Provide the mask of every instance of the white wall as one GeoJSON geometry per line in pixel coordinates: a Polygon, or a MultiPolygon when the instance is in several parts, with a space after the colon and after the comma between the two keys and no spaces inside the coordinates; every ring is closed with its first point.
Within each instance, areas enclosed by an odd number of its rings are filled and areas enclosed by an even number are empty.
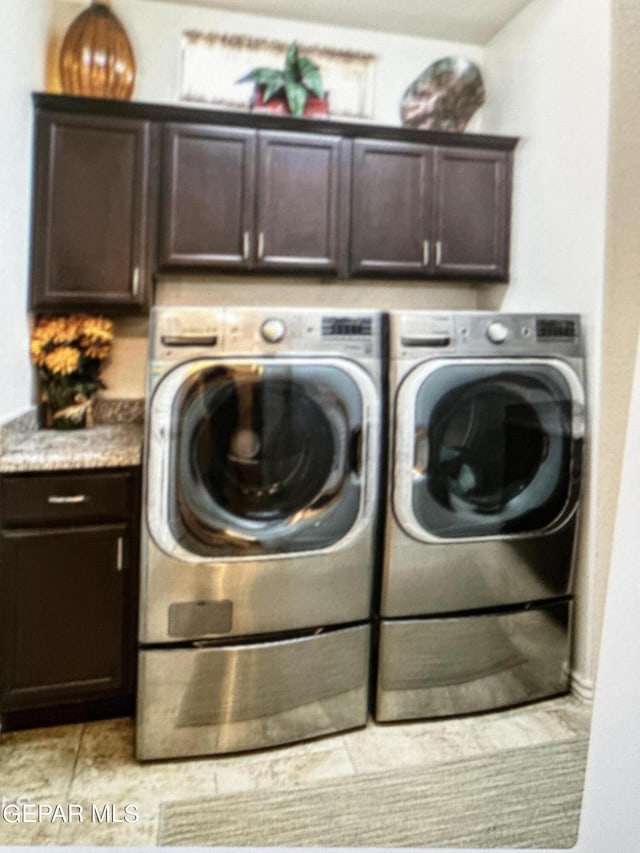
{"type": "Polygon", "coordinates": [[[602,607],[602,582],[596,579],[597,520],[596,511],[596,484],[600,397],[599,393],[602,310],[604,286],[609,100],[610,28],[608,0],[589,0],[587,11],[583,0],[535,0],[490,42],[486,49],[484,68],[486,86],[495,95],[485,109],[484,122],[496,132],[522,137],[516,153],[513,217],[511,283],[503,293],[503,310],[568,311],[581,313],[586,332],[591,443],[577,596],[579,608],[577,629],[576,674],[587,692],[594,677],[602,607]]]}
{"type": "Polygon", "coordinates": [[[487,45],[484,64],[486,87],[494,95],[485,108],[484,121],[495,132],[519,136],[514,191],[511,280],[504,305],[507,309],[578,310],[586,314],[590,325],[598,314],[603,281],[609,86],[609,0],[589,0],[588,15],[581,0],[535,0],[487,45]]]}
{"type": "MultiPolygon", "coordinates": [[[[636,357],[640,324],[640,242],[638,238],[638,188],[640,184],[640,111],[638,97],[640,82],[640,7],[637,0],[612,0],[612,92],[611,101],[606,285],[604,299],[601,385],[602,389],[598,510],[598,552],[600,595],[604,601],[606,589],[605,583],[611,552],[621,473],[626,476],[627,462],[622,460],[630,399],[634,390],[631,369],[636,357]]],[[[632,432],[637,429],[637,422],[630,422],[628,429],[632,432]]],[[[621,498],[619,512],[624,513],[626,508],[621,498]]]]}
{"type": "MultiPolygon", "coordinates": [[[[182,32],[191,29],[229,33],[239,33],[289,42],[294,39],[303,44],[313,44],[373,53],[377,55],[374,121],[400,125],[399,106],[403,93],[412,81],[435,60],[451,55],[461,55],[481,65],[484,51],[479,46],[381,33],[364,29],[354,29],[249,15],[196,6],[141,0],[113,0],[112,7],[128,33],[137,60],[138,70],[134,100],[157,102],[173,102],[177,100],[179,83],[179,51],[182,32]]],[[[55,26],[52,54],[57,50],[57,46],[70,22],[86,4],[63,0],[55,0],[55,26]]],[[[470,128],[477,127],[480,120],[479,112],[470,128]]],[[[52,74],[51,84],[54,88],[58,83],[52,74]]]]}
{"type": "Polygon", "coordinates": [[[26,309],[27,291],[31,166],[31,106],[30,91],[43,88],[44,80],[44,64],[49,4],[48,0],[22,0],[2,10],[2,51],[3,77],[0,89],[0,111],[4,119],[0,139],[0,257],[2,261],[0,268],[1,309],[0,314],[0,363],[3,371],[0,386],[0,423],[27,409],[31,401],[31,371],[28,358],[28,330],[26,309]]]}

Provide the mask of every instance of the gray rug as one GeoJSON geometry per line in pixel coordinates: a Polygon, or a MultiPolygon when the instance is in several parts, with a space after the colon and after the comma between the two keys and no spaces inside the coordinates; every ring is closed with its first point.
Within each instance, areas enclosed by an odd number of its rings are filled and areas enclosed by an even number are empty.
{"type": "Polygon", "coordinates": [[[165,804],[161,812],[159,840],[160,845],[242,846],[401,847],[509,847],[556,848],[571,847],[576,843],[587,753],[587,738],[527,748],[508,750],[462,761],[385,774],[374,774],[277,792],[251,792],[165,804]]]}

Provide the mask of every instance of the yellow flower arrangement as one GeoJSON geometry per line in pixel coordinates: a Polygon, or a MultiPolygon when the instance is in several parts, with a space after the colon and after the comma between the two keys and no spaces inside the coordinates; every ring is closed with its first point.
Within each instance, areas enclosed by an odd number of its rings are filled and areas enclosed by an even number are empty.
{"type": "Polygon", "coordinates": [[[57,347],[44,356],[44,367],[53,374],[57,374],[66,376],[71,374],[78,369],[80,358],[80,354],[78,350],[71,346],[64,346],[57,347]]]}
{"type": "Polygon", "coordinates": [[[107,318],[78,313],[66,316],[42,317],[33,328],[30,344],[31,361],[37,368],[44,391],[43,397],[53,412],[53,426],[78,426],[85,423],[90,412],[91,399],[98,389],[105,387],[99,375],[104,361],[110,354],[113,342],[113,322],[107,318]]]}

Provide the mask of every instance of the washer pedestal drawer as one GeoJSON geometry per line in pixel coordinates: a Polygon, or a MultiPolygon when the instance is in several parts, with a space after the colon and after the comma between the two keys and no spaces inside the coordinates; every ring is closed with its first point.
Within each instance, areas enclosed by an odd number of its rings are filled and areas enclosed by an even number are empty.
{"type": "Polygon", "coordinates": [[[386,621],[381,622],[375,718],[379,721],[434,718],[497,709],[567,692],[569,688],[570,666],[569,624],[571,615],[571,602],[564,600],[542,606],[477,615],[386,621]]]}
{"type": "Polygon", "coordinates": [[[280,640],[219,645],[141,649],[139,659],[136,756],[140,760],[233,752],[274,746],[365,725],[367,721],[368,670],[371,629],[368,624],[280,640]]]}

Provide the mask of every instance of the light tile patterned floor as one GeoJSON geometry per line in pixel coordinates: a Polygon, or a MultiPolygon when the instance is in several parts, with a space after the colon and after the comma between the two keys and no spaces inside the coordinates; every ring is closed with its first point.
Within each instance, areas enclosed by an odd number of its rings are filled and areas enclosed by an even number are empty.
{"type": "MultiPolygon", "coordinates": [[[[83,822],[44,819],[39,822],[10,822],[16,811],[3,809],[4,821],[0,814],[0,844],[65,845],[154,846],[157,842],[159,808],[165,802],[248,791],[274,791],[345,777],[427,766],[501,750],[569,740],[588,734],[591,706],[572,697],[565,697],[511,710],[457,719],[367,726],[359,730],[296,745],[239,755],[141,764],[133,758],[134,724],[129,718],[0,734],[0,799],[3,804],[82,805],[83,822]],[[117,821],[101,822],[91,819],[94,805],[101,813],[105,805],[114,805],[117,821]],[[128,803],[137,806],[138,822],[124,822],[124,808],[128,803]]],[[[28,817],[34,816],[33,806],[25,811],[28,817]]]]}

